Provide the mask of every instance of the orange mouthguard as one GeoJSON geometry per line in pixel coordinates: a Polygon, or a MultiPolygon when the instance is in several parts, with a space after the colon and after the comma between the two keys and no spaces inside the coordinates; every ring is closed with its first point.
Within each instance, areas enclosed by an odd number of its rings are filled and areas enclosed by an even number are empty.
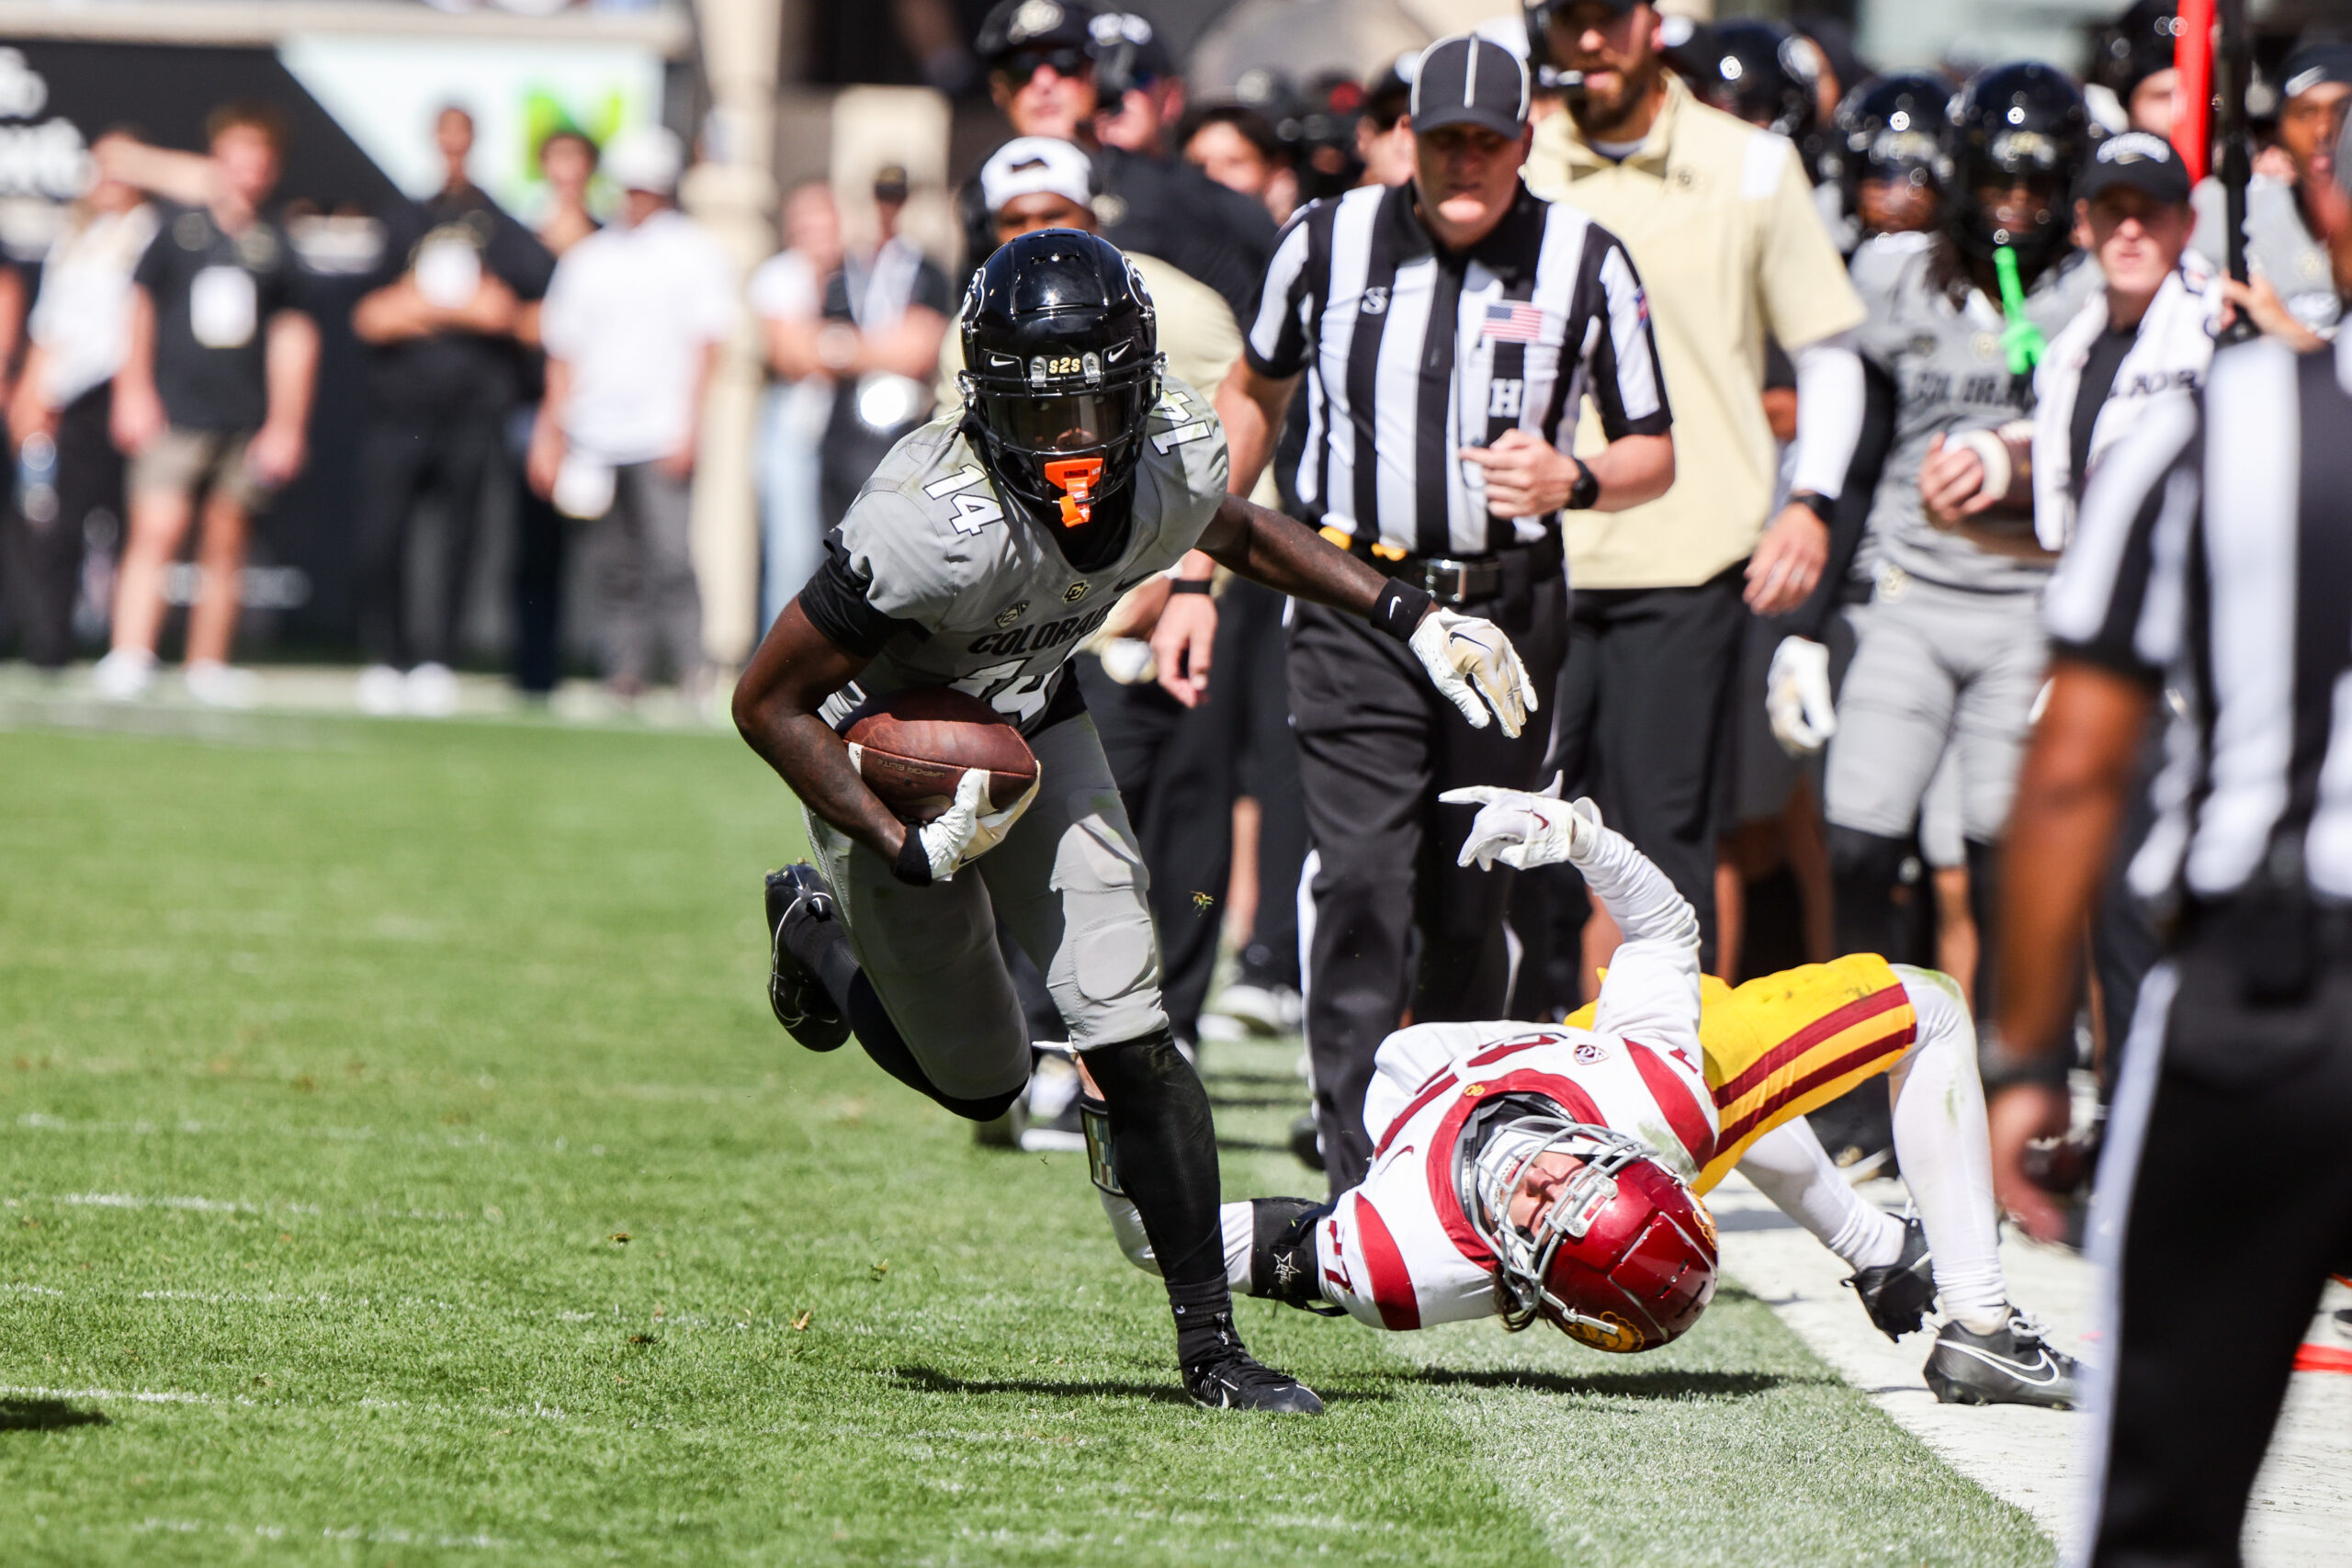
{"type": "Polygon", "coordinates": [[[1043,465],[1042,472],[1048,481],[1067,492],[1060,498],[1061,522],[1065,527],[1073,527],[1090,520],[1093,489],[1100,482],[1103,463],[1100,456],[1058,460],[1043,465]]]}

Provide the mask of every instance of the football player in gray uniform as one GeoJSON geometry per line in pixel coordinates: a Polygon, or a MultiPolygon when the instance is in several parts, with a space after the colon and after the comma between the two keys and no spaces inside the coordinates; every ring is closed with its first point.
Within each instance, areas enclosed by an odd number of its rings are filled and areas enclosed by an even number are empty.
{"type": "MultiPolygon", "coordinates": [[[[2304,352],[2335,336],[2343,315],[2343,304],[2333,279],[2321,209],[2329,186],[2343,180],[2335,163],[2337,143],[2352,105],[2352,43],[2323,39],[2299,48],[2280,65],[2278,145],[2293,164],[2294,178],[2288,182],[2257,175],[2248,185],[2244,229],[2245,258],[2250,277],[2301,331],[2256,316],[2256,321],[2304,352]]],[[[2208,177],[2194,192],[2198,220],[2193,244],[2219,274],[2225,270],[2227,224],[2223,191],[2218,179],[2208,177]]]]}
{"type": "MultiPolygon", "coordinates": [[[[2077,88],[2054,66],[2023,62],[1981,71],[1955,99],[1946,140],[1943,215],[1932,231],[1877,236],[1858,252],[1851,273],[1870,311],[1859,337],[1875,396],[1894,399],[1895,423],[1853,570],[1871,586],[1829,745],[1826,787],[1839,951],[1896,951],[1894,892],[1928,786],[1949,750],[1958,769],[1970,901],[1989,956],[1993,851],[2007,818],[2021,745],[2045,660],[2036,602],[2055,558],[2040,549],[2026,521],[1940,527],[1924,513],[1919,488],[1921,463],[1951,434],[2001,425],[2027,412],[2039,350],[2101,287],[2098,270],[2071,246],[2071,186],[2089,150],[2089,116],[2077,88]]],[[[1992,964],[1979,962],[1978,997],[1986,997],[1992,964]]]]}
{"type": "Polygon", "coordinates": [[[1186,1390],[1207,1406],[1316,1413],[1311,1391],[1251,1359],[1233,1329],[1219,1218],[1216,1156],[1206,1092],[1169,1033],[1140,850],[1066,660],[1124,592],[1197,549],[1278,592],[1363,615],[1409,645],[1439,690],[1473,725],[1518,733],[1536,701],[1510,641],[1488,622],[1445,610],[1284,517],[1227,494],[1226,441],[1205,397],[1165,375],[1149,295],[1123,254],[1095,235],[1047,229],[1006,243],[975,274],[961,312],[964,410],[910,434],[883,461],[829,543],[827,563],[767,632],[734,696],[738,728],[798,795],[817,859],[768,878],[772,1005],[803,1046],[835,1049],[851,1031],[883,1070],[963,1117],[1000,1115],[1028,1081],[1032,1047],[994,933],[997,915],[1043,968],[1071,1043],[1101,1093],[1117,1170],[1163,1267],[1186,1390]],[[1039,785],[1013,807],[988,812],[982,773],[969,772],[951,810],[921,828],[900,822],[863,784],[836,728],[861,701],[899,689],[938,685],[975,694],[1020,727],[1040,763],[1039,785]]]}

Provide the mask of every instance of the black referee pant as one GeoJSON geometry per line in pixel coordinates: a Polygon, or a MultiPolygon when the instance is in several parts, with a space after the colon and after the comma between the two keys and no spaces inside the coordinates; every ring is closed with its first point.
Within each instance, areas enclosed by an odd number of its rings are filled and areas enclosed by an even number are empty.
{"type": "Polygon", "coordinates": [[[2246,1504],[2327,1273],[2352,1258],[2352,919],[2317,935],[2222,908],[2148,976],[2108,1129],[2098,1202],[2125,1205],[2118,1236],[2102,1224],[2093,1255],[2109,1269],[2111,1364],[2102,1415],[2105,1456],[2091,1560],[2096,1568],[2236,1568],[2246,1504]],[[2299,995],[2263,974],[2301,939],[2316,969],[2299,995]]]}
{"type": "MultiPolygon", "coordinates": [[[[1357,1185],[1368,1169],[1373,1146],[1361,1113],[1378,1047],[1409,1010],[1416,1023],[1498,1017],[1510,981],[1504,918],[1512,874],[1458,868],[1454,862],[1476,811],[1437,803],[1441,792],[1473,784],[1527,789],[1536,784],[1547,733],[1539,711],[1518,740],[1505,739],[1497,724],[1475,730],[1436,690],[1410,649],[1358,617],[1297,603],[1289,637],[1289,685],[1306,815],[1316,856],[1306,1026],[1315,1080],[1315,1112],[1332,1194],[1357,1185]]],[[[1555,557],[1544,569],[1520,564],[1545,552],[1515,552],[1501,598],[1461,606],[1497,623],[1513,641],[1539,694],[1551,689],[1566,652],[1567,586],[1555,557]]]]}
{"type": "Polygon", "coordinates": [[[1576,592],[1566,657],[1558,680],[1551,755],[1542,763],[1542,777],[1563,772],[1566,796],[1590,792],[1610,824],[1659,867],[1697,912],[1702,934],[1702,967],[1712,974],[1717,967],[1714,876],[1724,807],[1728,709],[1749,614],[1742,602],[1744,561],[1697,586],[1576,592]]]}

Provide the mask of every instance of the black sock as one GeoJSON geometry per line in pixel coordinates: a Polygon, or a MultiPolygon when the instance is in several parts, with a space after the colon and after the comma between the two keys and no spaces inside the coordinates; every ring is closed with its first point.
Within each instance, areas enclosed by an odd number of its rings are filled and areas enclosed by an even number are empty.
{"type": "Polygon", "coordinates": [[[1136,1208],[1164,1279],[1177,1325],[1180,1361],[1191,1367],[1225,1346],[1236,1344],[1225,1268],[1216,1153],[1208,1099],[1197,1075],[1164,1029],[1142,1039],[1087,1049],[1082,1055],[1107,1104],[1118,1181],[1136,1208]]]}
{"type": "Polygon", "coordinates": [[[1963,842],[1969,881],[1968,898],[1971,917],[1976,927],[1978,957],[1974,974],[1973,1004],[1980,1033],[1995,1016],[1997,982],[1999,884],[1998,874],[1999,846],[1969,839],[1963,842]]]}
{"type": "Polygon", "coordinates": [[[1904,863],[1912,849],[1909,840],[1877,835],[1832,824],[1827,832],[1833,878],[1835,942],[1838,953],[1874,953],[1895,962],[1905,955],[1894,897],[1904,863]]]}
{"type": "Polygon", "coordinates": [[[838,918],[817,919],[805,916],[786,921],[784,939],[787,951],[814,973],[844,1018],[850,1018],[853,986],[862,974],[847,939],[846,931],[838,918]]]}

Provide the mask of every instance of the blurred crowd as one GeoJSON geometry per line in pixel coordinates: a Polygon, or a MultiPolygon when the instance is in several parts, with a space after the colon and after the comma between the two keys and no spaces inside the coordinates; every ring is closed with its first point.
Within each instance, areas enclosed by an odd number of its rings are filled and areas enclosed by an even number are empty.
{"type": "MultiPolygon", "coordinates": [[[[384,243],[347,326],[364,346],[368,420],[346,513],[362,668],[356,699],[370,713],[446,714],[455,709],[462,615],[487,512],[512,517],[512,678],[545,694],[565,671],[565,648],[594,648],[597,674],[616,697],[711,682],[691,528],[703,413],[726,344],[754,325],[766,385],[753,463],[760,537],[759,620],[771,621],[821,561],[828,533],[882,455],[916,425],[953,412],[960,279],[999,243],[1030,229],[1092,228],[1128,252],[1146,278],[1172,370],[1204,394],[1234,375],[1284,226],[1312,205],[1415,175],[1414,54],[1363,78],[1261,63],[1227,91],[1191,90],[1182,67],[1142,18],[1076,0],[1006,0],[968,45],[1009,135],[956,184],[955,255],[927,253],[902,228],[917,194],[896,164],[839,191],[823,180],[785,193],[778,251],[747,276],[676,199],[693,151],[673,133],[640,128],[599,145],[575,130],[548,135],[536,152],[547,197],[527,224],[480,190],[469,174],[474,124],[462,106],[428,128],[447,173],[440,190],[382,215],[384,243]],[[440,518],[442,570],[422,575],[412,536],[428,511],[440,518]]],[[[2049,336],[2098,288],[2097,239],[2072,209],[2095,148],[2134,132],[2173,135],[2174,10],[2141,0],[2097,38],[2087,82],[2052,68],[2041,102],[2058,106],[2039,146],[1971,164],[1948,113],[1968,84],[1957,73],[1875,73],[1836,23],[1706,22],[1614,0],[1538,5],[1483,29],[1532,66],[1535,193],[1589,206],[1627,241],[1658,315],[1683,479],[1655,507],[1566,536],[1566,574],[1578,592],[1577,633],[1631,665],[1655,667],[1633,622],[1676,599],[1717,649],[1651,692],[1630,674],[1549,757],[1591,789],[1707,913],[1711,960],[1726,977],[1862,945],[1976,969],[2009,766],[2030,704],[2038,641],[2000,685],[1989,671],[1864,660],[1867,698],[1842,732],[1832,691],[1874,610],[1909,594],[1915,605],[1944,589],[1926,557],[1905,556],[1929,446],[1892,427],[1926,394],[1900,322],[1817,330],[1843,303],[1835,283],[1770,250],[1740,258],[1644,231],[1643,130],[1611,131],[1604,87],[1694,103],[1785,138],[1837,254],[1863,268],[1885,236],[1981,231],[2016,220],[2004,202],[2034,208],[2005,250],[2022,260],[2021,294],[2067,280],[2038,329],[1984,273],[1989,327],[2049,336]],[[1860,428],[1851,473],[1812,486],[1798,473],[1801,387],[1860,428]],[[1677,328],[1703,287],[1676,276],[1689,254],[1762,303],[1677,328]],[[1804,378],[1812,342],[1851,344],[1872,395],[1853,400],[1804,378]],[[1710,472],[1724,449],[1768,435],[1781,470],[1753,497],[1710,472]],[[1902,739],[1857,739],[1871,700],[1929,710],[1902,739]],[[1679,358],[1681,339],[1755,335],[1758,373],[1736,354],[1679,358]],[[1841,808],[1839,775],[1925,772],[1841,808]],[[1642,727],[1668,714],[1679,750],[1642,727]]],[[[148,146],[133,128],[95,138],[89,188],[35,276],[0,269],[0,364],[17,482],[0,524],[7,629],[24,658],[58,668],[100,633],[97,691],[131,701],[153,687],[172,604],[185,604],[185,690],[200,702],[253,700],[254,676],[232,660],[254,515],[302,470],[320,371],[319,304],[272,212],[284,123],[266,106],[224,107],[204,155],[148,146]]],[[[1300,915],[1314,872],[1283,674],[1285,607],[1261,590],[1222,586],[1216,678],[1198,704],[1154,682],[1152,604],[1131,606],[1091,647],[1080,669],[1153,859],[1182,1034],[1296,1026],[1303,1013],[1300,915]],[[1225,901],[1239,981],[1207,1002],[1217,931],[1193,909],[1198,895],[1225,901]]],[[[2333,335],[2340,311],[2320,210],[2351,95],[2352,53],[2318,35],[2265,65],[2250,100],[2252,284],[2222,290],[2265,329],[2308,343],[2333,335]]],[[[1514,898],[1514,1000],[1521,1016],[1564,1011],[1587,994],[1611,938],[1582,899],[1532,878],[1514,898]]],[[[1258,499],[1313,515],[1295,490],[1300,454],[1320,434],[1300,394],[1289,402],[1258,499]]],[[[2199,186],[2188,261],[2209,276],[2222,259],[2221,193],[2199,186]]],[[[2014,542],[1966,545],[2013,562],[1960,589],[2031,589],[2048,564],[2014,542]]],[[[2030,362],[1990,381],[1986,422],[2031,416],[2030,362]]],[[[1964,605],[1951,637],[1996,636],[1964,605]]]]}

